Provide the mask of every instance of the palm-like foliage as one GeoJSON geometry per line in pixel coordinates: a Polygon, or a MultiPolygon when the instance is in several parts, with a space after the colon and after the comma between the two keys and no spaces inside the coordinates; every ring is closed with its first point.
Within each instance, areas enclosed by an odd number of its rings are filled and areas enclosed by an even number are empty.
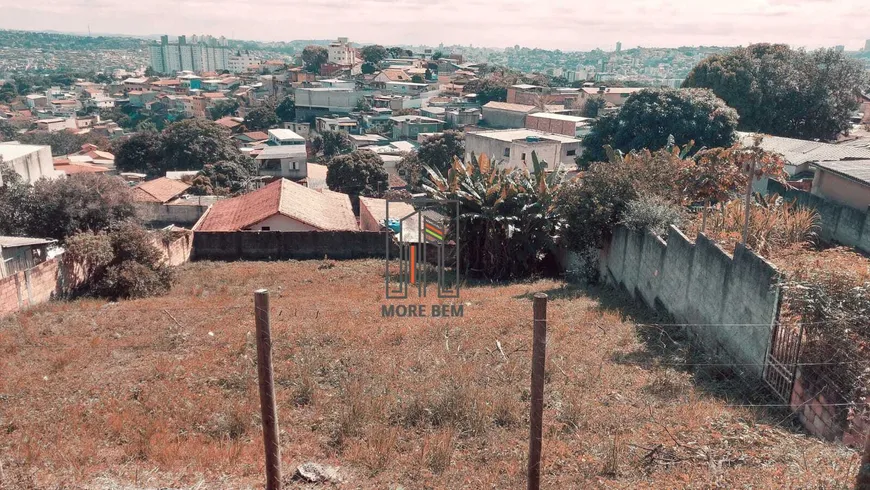
{"type": "Polygon", "coordinates": [[[537,155],[532,152],[532,173],[527,168],[509,169],[501,167],[484,155],[474,156],[466,163],[455,157],[445,176],[436,169],[425,166],[428,177],[422,185],[432,198],[440,200],[457,200],[460,204],[459,228],[463,263],[466,269],[474,274],[493,279],[520,277],[542,271],[560,233],[563,221],[555,204],[555,195],[565,176],[561,165],[553,172],[545,172],[546,163],[538,160],[537,155]]]}

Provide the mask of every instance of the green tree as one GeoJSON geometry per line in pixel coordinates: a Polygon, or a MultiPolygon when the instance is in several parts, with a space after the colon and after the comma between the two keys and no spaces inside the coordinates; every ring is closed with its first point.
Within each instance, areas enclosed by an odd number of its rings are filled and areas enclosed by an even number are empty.
{"type": "Polygon", "coordinates": [[[237,100],[233,99],[227,99],[225,100],[217,100],[209,109],[209,114],[212,120],[216,120],[226,116],[233,116],[239,108],[239,104],[237,100]]]}
{"type": "Polygon", "coordinates": [[[400,161],[396,165],[396,169],[399,174],[412,188],[416,189],[421,183],[425,172],[423,166],[418,157],[416,151],[411,151],[404,155],[400,161]]]}
{"type": "Polygon", "coordinates": [[[388,174],[384,167],[382,159],[375,153],[369,150],[358,150],[347,154],[334,157],[328,165],[326,182],[330,190],[344,193],[354,196],[379,196],[388,189],[388,174]]]}
{"type": "Polygon", "coordinates": [[[17,98],[19,93],[17,88],[15,84],[10,82],[4,82],[0,87],[0,102],[9,103],[14,102],[17,98]]]}
{"type": "Polygon", "coordinates": [[[0,187],[0,216],[4,216],[0,223],[0,235],[8,235],[13,236],[26,235],[29,219],[30,187],[15,170],[0,157],[0,179],[2,183],[0,187]]]}
{"type": "Polygon", "coordinates": [[[135,217],[132,190],[121,178],[100,173],[71,174],[63,179],[41,179],[34,184],[28,202],[28,233],[32,236],[47,237],[62,240],[78,232],[107,230],[120,223],[135,217]]]}
{"type": "Polygon", "coordinates": [[[159,174],[169,170],[200,170],[207,164],[222,161],[237,161],[242,155],[232,143],[227,129],[213,122],[201,119],[188,119],[168,126],[161,136],[163,157],[159,174]]]}
{"type": "Polygon", "coordinates": [[[161,174],[163,167],[162,161],[163,159],[161,135],[154,131],[145,131],[117,141],[113,147],[116,168],[123,172],[130,172],[145,173],[151,175],[161,174]]]}
{"type": "Polygon", "coordinates": [[[377,70],[377,66],[371,63],[366,62],[362,64],[361,69],[362,74],[366,74],[366,75],[375,73],[377,70]]]}
{"type": "Polygon", "coordinates": [[[387,49],[380,45],[369,45],[361,48],[361,54],[364,61],[368,63],[375,64],[379,63],[385,59],[389,56],[387,49]]]}
{"type": "Polygon", "coordinates": [[[469,81],[463,88],[463,93],[472,93],[477,94],[477,102],[483,105],[491,101],[498,101],[502,102],[506,101],[507,95],[508,81],[497,77],[490,76],[479,79],[469,81]]]}
{"type": "Polygon", "coordinates": [[[275,110],[276,114],[281,121],[295,121],[296,113],[295,99],[292,96],[288,95],[278,105],[275,110]]]}
{"type": "Polygon", "coordinates": [[[318,73],[320,69],[320,66],[328,61],[328,50],[322,46],[310,45],[303,49],[302,58],[303,63],[306,70],[313,73],[318,73]]]}
{"type": "Polygon", "coordinates": [[[439,50],[433,53],[431,59],[434,60],[438,60],[444,57],[443,52],[439,50]]]}
{"type": "Polygon", "coordinates": [[[18,133],[15,127],[10,124],[6,119],[0,119],[0,142],[9,141],[15,140],[18,133]]]}
{"type": "Polygon", "coordinates": [[[250,187],[251,178],[253,174],[253,161],[245,158],[246,162],[224,161],[205,165],[198,175],[194,178],[190,192],[196,195],[232,195],[247,191],[250,187]]]}
{"type": "Polygon", "coordinates": [[[52,156],[68,155],[80,151],[82,146],[86,141],[85,137],[65,131],[48,132],[42,131],[34,131],[22,134],[17,138],[22,144],[47,145],[51,147],[52,156]]]}
{"type": "Polygon", "coordinates": [[[710,89],[730,106],[736,109],[740,116],[739,129],[789,137],[808,139],[833,139],[842,131],[849,127],[849,117],[857,106],[856,89],[867,85],[867,78],[859,62],[834,49],[822,49],[810,52],[778,44],[756,44],[708,57],[693,68],[683,83],[683,87],[697,87],[710,89]]]}
{"type": "Polygon", "coordinates": [[[323,154],[326,159],[330,159],[334,156],[351,150],[351,143],[346,133],[339,131],[333,131],[325,130],[320,136],[321,141],[319,145],[323,154]]]}
{"type": "Polygon", "coordinates": [[[624,152],[643,149],[657,150],[669,144],[685,145],[694,142],[694,148],[728,146],[734,141],[737,124],[737,113],[709,90],[703,89],[678,90],[672,89],[645,89],[631,95],[616,115],[599,118],[583,141],[585,149],[582,160],[586,162],[603,161],[605,157],[604,145],[608,145],[617,150],[624,152]]]}
{"type": "Polygon", "coordinates": [[[606,103],[605,98],[598,96],[592,96],[587,99],[583,106],[582,115],[585,117],[591,117],[593,118],[598,117],[601,111],[605,107],[606,103]]]}
{"type": "Polygon", "coordinates": [[[402,48],[398,47],[389,47],[391,48],[387,48],[387,50],[391,58],[399,58],[403,56],[405,52],[406,51],[402,48]]]}
{"type": "Polygon", "coordinates": [[[417,158],[422,166],[427,166],[443,173],[453,165],[454,157],[464,160],[465,154],[465,149],[464,136],[462,132],[451,130],[447,130],[442,133],[430,137],[419,146],[416,152],[417,158]]]}
{"type": "Polygon", "coordinates": [[[244,120],[244,124],[247,129],[251,131],[264,131],[279,125],[279,120],[276,111],[276,106],[271,102],[265,102],[250,110],[246,115],[244,120]]]}
{"type": "Polygon", "coordinates": [[[425,81],[423,77],[418,74],[412,75],[411,82],[416,83],[424,83],[425,81]]]}

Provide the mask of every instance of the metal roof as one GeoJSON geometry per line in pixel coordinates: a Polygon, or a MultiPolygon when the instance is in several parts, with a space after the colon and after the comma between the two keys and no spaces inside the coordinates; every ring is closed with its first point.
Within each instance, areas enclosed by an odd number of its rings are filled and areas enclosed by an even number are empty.
{"type": "Polygon", "coordinates": [[[48,244],[53,243],[57,240],[26,237],[0,236],[0,248],[9,248],[26,246],[48,244]]]}
{"type": "MultiPolygon", "coordinates": [[[[810,162],[833,161],[856,159],[870,159],[870,148],[832,144],[777,136],[764,135],[760,145],[764,150],[781,154],[791,165],[799,165],[810,162]]],[[[752,145],[755,133],[738,132],[738,136],[744,145],[752,145]]]]}
{"type": "Polygon", "coordinates": [[[864,160],[847,160],[831,162],[818,162],[813,164],[814,167],[837,174],[844,177],[862,184],[870,186],[870,159],[864,160]]]}

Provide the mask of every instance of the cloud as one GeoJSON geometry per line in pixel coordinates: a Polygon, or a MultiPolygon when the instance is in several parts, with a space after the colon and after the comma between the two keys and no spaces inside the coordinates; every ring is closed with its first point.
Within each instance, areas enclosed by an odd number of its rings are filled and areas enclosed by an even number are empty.
{"type": "Polygon", "coordinates": [[[0,28],[41,30],[86,31],[89,24],[93,32],[117,32],[143,35],[159,33],[180,34],[201,33],[267,41],[287,41],[295,39],[322,39],[345,36],[357,41],[387,44],[449,44],[503,46],[519,45],[567,50],[611,47],[618,40],[625,46],[670,46],[708,44],[735,45],[764,40],[814,47],[842,43],[854,49],[862,45],[870,20],[870,13],[861,0],[735,0],[724,2],[701,2],[689,0],[628,0],[590,4],[569,3],[559,0],[464,0],[460,2],[437,0],[312,0],[300,3],[283,0],[215,0],[124,2],[117,0],[45,0],[24,4],[17,0],[0,0],[0,28]]]}

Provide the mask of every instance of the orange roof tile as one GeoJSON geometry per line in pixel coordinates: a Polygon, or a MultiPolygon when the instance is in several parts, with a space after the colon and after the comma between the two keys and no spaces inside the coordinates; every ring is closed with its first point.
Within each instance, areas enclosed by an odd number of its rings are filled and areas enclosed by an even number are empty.
{"type": "Polygon", "coordinates": [[[251,132],[241,133],[254,141],[268,140],[269,138],[268,134],[264,132],[260,131],[255,131],[251,132]]]}
{"type": "Polygon", "coordinates": [[[133,188],[134,196],[134,200],[140,202],[152,202],[165,203],[182,194],[191,186],[181,181],[161,177],[156,179],[142,183],[133,188]]]}
{"type": "Polygon", "coordinates": [[[109,169],[103,166],[85,163],[70,163],[67,159],[65,164],[62,159],[56,159],[54,163],[54,170],[66,173],[67,175],[83,173],[97,173],[110,171],[109,169]]]}
{"type": "Polygon", "coordinates": [[[275,215],[282,215],[319,230],[358,230],[356,219],[353,213],[349,197],[345,194],[328,191],[317,191],[285,179],[280,179],[257,190],[238,197],[215,202],[195,230],[212,232],[219,231],[225,232],[242,230],[275,215]]]}
{"type": "Polygon", "coordinates": [[[231,129],[237,127],[241,124],[230,117],[225,117],[214,121],[218,124],[231,129]]]}

